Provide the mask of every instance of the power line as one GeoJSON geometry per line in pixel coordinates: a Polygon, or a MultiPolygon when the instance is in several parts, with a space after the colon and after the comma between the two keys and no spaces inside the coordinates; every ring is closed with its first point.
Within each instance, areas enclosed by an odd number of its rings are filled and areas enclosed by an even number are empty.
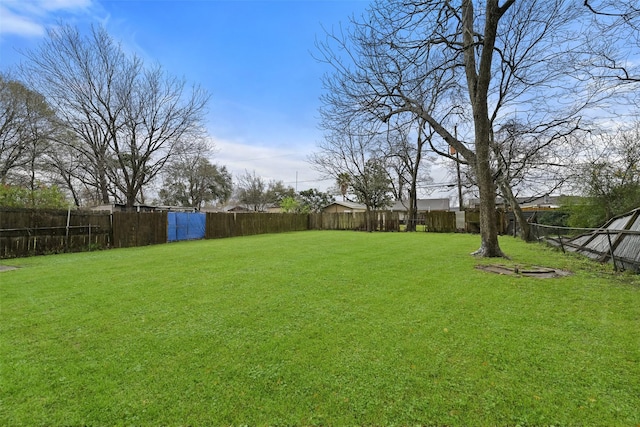
{"type": "Polygon", "coordinates": [[[329,178],[325,179],[321,179],[307,180],[302,180],[294,181],[282,182],[285,184],[304,183],[320,182],[329,181],[333,181],[333,179],[329,178]]]}
{"type": "Polygon", "coordinates": [[[454,187],[458,184],[454,182],[452,183],[436,183],[419,185],[416,187],[421,188],[431,188],[450,187],[454,187]]]}

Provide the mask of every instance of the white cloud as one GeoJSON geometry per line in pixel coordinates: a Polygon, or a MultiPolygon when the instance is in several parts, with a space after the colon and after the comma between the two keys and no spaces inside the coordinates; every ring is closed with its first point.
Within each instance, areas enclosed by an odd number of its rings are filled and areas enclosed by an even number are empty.
{"type": "MultiPolygon", "coordinates": [[[[214,139],[215,153],[212,157],[212,162],[226,167],[233,176],[234,182],[247,172],[254,173],[267,181],[273,180],[281,181],[299,191],[315,188],[321,191],[328,191],[336,185],[334,179],[323,179],[319,172],[315,171],[307,160],[308,156],[317,148],[310,146],[300,146],[295,149],[251,145],[238,141],[214,139]]],[[[450,184],[455,183],[442,159],[438,161],[431,166],[431,174],[434,182],[427,187],[421,186],[418,197],[425,198],[443,198],[450,197],[455,200],[457,193],[457,188],[452,188],[450,184]]]]}
{"type": "Polygon", "coordinates": [[[44,35],[46,25],[58,18],[61,13],[79,14],[88,12],[92,6],[92,0],[4,0],[0,9],[0,34],[9,34],[27,37],[38,37],[44,35]]]}
{"type": "Polygon", "coordinates": [[[250,145],[236,141],[214,139],[215,148],[216,152],[212,159],[214,163],[226,166],[235,179],[246,172],[255,173],[267,181],[273,180],[282,181],[287,185],[295,188],[299,191],[311,188],[317,188],[324,192],[334,183],[330,180],[323,180],[317,172],[313,170],[306,160],[312,149],[308,148],[297,149],[250,145]]]}
{"type": "Polygon", "coordinates": [[[28,17],[17,14],[2,5],[0,8],[0,34],[12,34],[30,37],[38,37],[44,35],[44,27],[32,19],[28,17]]]}
{"type": "Polygon", "coordinates": [[[92,3],[92,0],[41,0],[37,1],[41,6],[47,10],[71,10],[86,9],[90,7],[92,3]]]}

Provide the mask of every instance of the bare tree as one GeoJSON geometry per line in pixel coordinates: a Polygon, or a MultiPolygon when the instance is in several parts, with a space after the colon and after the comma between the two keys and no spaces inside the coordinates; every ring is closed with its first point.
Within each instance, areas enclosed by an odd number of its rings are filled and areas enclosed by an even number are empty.
{"type": "Polygon", "coordinates": [[[285,186],[283,182],[272,180],[267,183],[264,179],[254,172],[245,171],[245,174],[238,177],[236,181],[236,196],[240,202],[245,204],[252,210],[258,212],[266,211],[268,207],[279,205],[284,198],[295,198],[295,190],[291,187],[285,186]]]}
{"type": "MultiPolygon", "coordinates": [[[[22,72],[28,82],[46,96],[69,131],[76,135],[78,140],[70,147],[77,151],[77,159],[84,167],[86,175],[82,177],[84,184],[95,188],[103,203],[110,203],[110,194],[107,173],[109,146],[111,135],[120,126],[121,118],[117,92],[122,88],[130,87],[134,75],[140,72],[141,64],[137,57],[130,61],[103,29],[93,29],[90,38],[83,38],[77,29],[65,24],[56,29],[49,30],[48,37],[36,50],[25,52],[26,61],[22,66],[22,72]]],[[[63,145],[68,141],[58,141],[63,145]]]]}
{"type": "Polygon", "coordinates": [[[267,188],[267,184],[263,178],[257,175],[254,170],[251,174],[249,171],[245,171],[244,175],[238,176],[236,180],[236,198],[242,203],[248,206],[251,211],[260,212],[266,209],[268,203],[265,195],[267,188]]]}
{"type": "Polygon", "coordinates": [[[359,21],[352,20],[352,29],[347,33],[334,31],[320,47],[322,58],[334,67],[324,82],[328,94],[324,102],[339,106],[343,117],[350,117],[350,113],[364,114],[386,122],[398,114],[410,113],[423,120],[437,136],[429,145],[440,154],[447,155],[447,146],[452,146],[473,169],[480,197],[481,246],[476,253],[485,256],[502,256],[498,243],[495,212],[496,188],[492,143],[494,131],[509,119],[517,108],[526,110],[525,123],[549,128],[558,127],[558,134],[575,127],[581,111],[594,102],[603,89],[601,85],[585,79],[581,66],[587,63],[591,53],[585,50],[584,36],[576,23],[587,11],[571,2],[562,0],[493,0],[483,1],[463,0],[459,3],[430,0],[381,0],[374,3],[366,17],[359,21]],[[464,130],[456,135],[455,127],[464,130]]]}
{"type": "Polygon", "coordinates": [[[403,202],[407,210],[407,218],[406,231],[416,231],[417,213],[418,183],[426,184],[432,181],[424,162],[424,152],[428,146],[434,134],[431,127],[425,127],[423,120],[414,120],[415,124],[411,122],[395,126],[388,132],[386,138],[388,145],[386,149],[387,165],[393,172],[391,183],[394,191],[395,200],[403,202]]]}
{"type": "Polygon", "coordinates": [[[185,82],[166,75],[159,67],[145,70],[134,82],[133,92],[120,95],[124,118],[119,131],[113,132],[110,144],[115,162],[115,167],[109,167],[109,173],[115,186],[122,195],[128,206],[132,206],[146,184],[152,181],[172,156],[186,144],[187,148],[191,141],[197,141],[204,133],[200,126],[203,110],[209,97],[202,90],[195,88],[188,94],[185,90],[185,82]]]}
{"type": "Polygon", "coordinates": [[[491,144],[493,157],[492,166],[499,191],[513,212],[520,227],[520,235],[524,241],[531,241],[533,237],[530,232],[530,228],[521,208],[517,192],[524,189],[528,197],[533,199],[550,194],[559,188],[567,181],[571,164],[577,157],[583,145],[576,143],[579,134],[585,134],[574,125],[563,129],[559,124],[553,123],[538,127],[529,127],[512,119],[501,126],[493,136],[491,144]]]}
{"type": "Polygon", "coordinates": [[[640,52],[640,7],[636,0],[584,0],[584,7],[592,13],[590,25],[592,35],[587,39],[589,48],[594,54],[593,69],[591,73],[592,77],[613,79],[619,82],[634,83],[640,83],[640,65],[631,58],[640,52]]]}
{"type": "Polygon", "coordinates": [[[177,148],[198,134],[208,95],[198,87],[187,90],[185,82],[165,74],[160,67],[146,68],[139,57],[125,54],[122,49],[108,34],[104,28],[93,28],[89,36],[83,37],[75,27],[62,25],[49,31],[47,39],[36,49],[25,53],[26,61],[21,68],[25,76],[51,103],[67,129],[75,136],[73,144],[63,140],[59,141],[74,150],[86,173],[78,176],[86,186],[95,188],[103,203],[120,200],[130,206],[141,200],[143,187],[154,179],[177,148]]]}
{"type": "Polygon", "coordinates": [[[13,175],[11,181],[15,184],[24,185],[33,191],[36,187],[36,180],[42,178],[39,174],[41,166],[39,162],[49,143],[49,138],[56,133],[56,122],[54,113],[49,107],[42,95],[25,87],[21,82],[0,74],[0,183],[6,183],[10,173],[13,175]]]}
{"type": "Polygon", "coordinates": [[[95,186],[87,186],[83,183],[91,181],[83,177],[87,176],[87,170],[78,159],[78,151],[74,148],[75,135],[66,131],[66,134],[54,139],[54,141],[67,141],[63,144],[59,143],[53,143],[49,144],[49,150],[44,153],[43,160],[45,172],[48,176],[49,181],[62,188],[66,189],[70,195],[76,207],[99,204],[101,200],[95,186]],[[92,195],[88,199],[86,196],[87,193],[92,195]]]}
{"type": "Polygon", "coordinates": [[[385,196],[391,193],[391,186],[387,171],[380,152],[381,142],[378,134],[375,129],[363,128],[355,120],[349,123],[325,122],[325,129],[330,129],[323,141],[319,143],[319,151],[311,155],[309,161],[313,168],[328,178],[337,177],[340,183],[349,189],[351,193],[355,195],[357,200],[366,205],[367,223],[368,230],[370,226],[370,214],[371,210],[385,206],[389,198],[385,196]],[[385,172],[382,177],[380,171],[385,172]]]}

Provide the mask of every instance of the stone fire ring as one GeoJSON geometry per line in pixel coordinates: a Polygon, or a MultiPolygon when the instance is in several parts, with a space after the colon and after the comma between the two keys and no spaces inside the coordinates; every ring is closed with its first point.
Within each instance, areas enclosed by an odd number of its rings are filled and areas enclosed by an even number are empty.
{"type": "Polygon", "coordinates": [[[477,269],[497,274],[521,276],[540,278],[554,278],[565,277],[572,274],[568,271],[538,266],[515,266],[511,267],[497,264],[499,265],[477,265],[476,268],[477,269]]]}

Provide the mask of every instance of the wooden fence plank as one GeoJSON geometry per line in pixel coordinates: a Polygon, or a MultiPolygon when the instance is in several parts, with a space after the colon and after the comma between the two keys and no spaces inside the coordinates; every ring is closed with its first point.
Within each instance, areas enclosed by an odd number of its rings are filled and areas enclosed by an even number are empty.
{"type": "MultiPolygon", "coordinates": [[[[471,233],[480,233],[480,215],[479,210],[475,209],[466,209],[465,214],[466,230],[471,233]]],[[[507,229],[507,223],[505,211],[501,209],[496,209],[496,222],[498,234],[504,234],[507,229]]]]}
{"type": "Polygon", "coordinates": [[[304,214],[242,212],[244,213],[207,213],[205,239],[244,236],[269,233],[276,233],[309,230],[309,222],[308,215],[304,214]]]}
{"type": "Polygon", "coordinates": [[[113,246],[121,248],[128,247],[143,246],[163,243],[167,243],[167,212],[115,212],[112,214],[113,246]]]}
{"type": "Polygon", "coordinates": [[[20,257],[52,253],[84,251],[100,247],[109,247],[111,243],[111,229],[109,215],[99,212],[69,210],[44,210],[8,208],[1,208],[0,213],[0,258],[20,257]]]}
{"type": "MultiPolygon", "coordinates": [[[[120,248],[167,243],[168,212],[115,212],[111,214],[103,212],[0,209],[0,257],[15,257],[67,251],[77,251],[111,247],[120,248]]],[[[365,213],[324,213],[320,214],[258,213],[207,213],[205,233],[206,239],[308,230],[367,230],[367,217],[365,213]]],[[[399,231],[399,212],[377,211],[370,214],[370,231],[399,231]]],[[[432,212],[424,216],[428,231],[455,232],[455,212],[432,212]]]]}
{"type": "Polygon", "coordinates": [[[450,212],[444,211],[432,211],[424,214],[424,218],[425,230],[431,232],[456,232],[456,216],[455,212],[451,211],[450,212]]]}

